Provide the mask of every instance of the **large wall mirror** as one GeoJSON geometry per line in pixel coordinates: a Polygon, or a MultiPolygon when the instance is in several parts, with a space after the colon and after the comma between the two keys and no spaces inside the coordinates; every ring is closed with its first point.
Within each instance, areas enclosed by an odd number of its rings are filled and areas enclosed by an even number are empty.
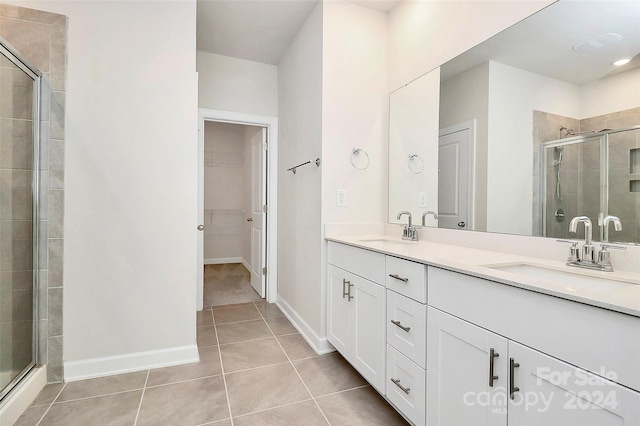
{"type": "Polygon", "coordinates": [[[588,215],[594,225],[594,239],[640,244],[640,1],[565,1],[561,0],[511,27],[392,94],[390,100],[389,181],[389,221],[395,224],[398,211],[409,210],[418,219],[426,211],[437,212],[437,216],[427,213],[426,225],[458,229],[560,238],[577,237],[568,233],[569,220],[576,215],[588,215]],[[605,230],[603,222],[608,215],[621,219],[622,231],[605,230]],[[414,115],[430,109],[423,99],[439,100],[438,114],[431,108],[429,115],[421,120],[414,115]],[[425,129],[425,124],[434,121],[439,120],[435,128],[425,129]],[[625,65],[613,65],[619,59],[629,59],[625,65]],[[434,79],[439,80],[439,91],[433,84],[434,79]]]}

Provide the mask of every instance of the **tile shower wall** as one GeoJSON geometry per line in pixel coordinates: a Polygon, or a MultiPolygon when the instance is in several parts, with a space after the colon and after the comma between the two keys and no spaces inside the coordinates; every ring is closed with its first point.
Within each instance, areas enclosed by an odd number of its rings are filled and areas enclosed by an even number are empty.
{"type": "Polygon", "coordinates": [[[65,91],[67,17],[60,15],[31,9],[0,4],[0,36],[9,42],[20,54],[43,74],[42,83],[40,141],[40,166],[41,170],[40,197],[39,296],[40,307],[39,318],[39,362],[47,364],[48,382],[63,381],[62,348],[63,338],[62,333],[63,254],[64,185],[65,91]]]}
{"type": "MultiPolygon", "coordinates": [[[[558,208],[563,208],[567,219],[579,215],[586,215],[597,221],[600,202],[600,150],[599,141],[589,141],[577,146],[565,146],[560,174],[562,201],[557,198],[556,193],[557,174],[554,164],[554,150],[547,152],[547,198],[546,203],[547,231],[546,235],[563,238],[571,237],[568,233],[568,222],[556,222],[554,214],[558,208]]],[[[608,213],[620,217],[623,224],[623,232],[616,232],[610,227],[610,240],[622,242],[638,242],[640,237],[640,192],[634,191],[634,183],[640,179],[640,169],[636,166],[637,156],[640,151],[640,130],[611,134],[609,138],[609,202],[608,213]]],[[[561,138],[565,133],[560,134],[559,130],[562,125],[577,132],[600,131],[604,129],[615,129],[640,125],[640,108],[631,109],[580,120],[555,115],[534,110],[534,158],[538,157],[540,143],[561,138]]],[[[534,200],[534,235],[542,235],[542,222],[539,200],[534,200]]],[[[540,179],[537,165],[534,165],[534,189],[538,188],[540,179]]],[[[599,239],[599,235],[594,230],[594,237],[599,239]]],[[[577,238],[583,238],[581,230],[577,238]]]]}

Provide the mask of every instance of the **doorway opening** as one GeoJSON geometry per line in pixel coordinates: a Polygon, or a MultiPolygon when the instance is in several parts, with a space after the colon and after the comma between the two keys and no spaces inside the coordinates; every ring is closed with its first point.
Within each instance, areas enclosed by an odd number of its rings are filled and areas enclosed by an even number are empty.
{"type": "Polygon", "coordinates": [[[275,201],[277,197],[277,118],[251,115],[214,110],[200,109],[199,119],[198,166],[198,226],[197,295],[197,309],[201,310],[205,306],[241,303],[264,299],[272,303],[276,301],[277,293],[277,210],[275,201]],[[204,284],[208,276],[230,276],[224,283],[207,281],[207,293],[204,284]]]}

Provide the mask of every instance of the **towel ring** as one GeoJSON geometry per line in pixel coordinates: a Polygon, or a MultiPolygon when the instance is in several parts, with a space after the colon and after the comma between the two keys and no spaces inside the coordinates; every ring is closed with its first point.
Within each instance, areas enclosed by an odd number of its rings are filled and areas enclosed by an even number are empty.
{"type": "Polygon", "coordinates": [[[410,154],[408,158],[408,167],[410,171],[414,174],[419,174],[423,172],[424,170],[424,162],[421,157],[417,154],[410,154]]]}
{"type": "Polygon", "coordinates": [[[352,166],[358,170],[363,170],[367,168],[368,168],[370,162],[369,159],[367,152],[360,148],[353,148],[352,151],[350,159],[352,166]],[[358,167],[354,161],[359,155],[361,153],[363,153],[366,159],[365,161],[365,165],[362,167],[358,167]]]}

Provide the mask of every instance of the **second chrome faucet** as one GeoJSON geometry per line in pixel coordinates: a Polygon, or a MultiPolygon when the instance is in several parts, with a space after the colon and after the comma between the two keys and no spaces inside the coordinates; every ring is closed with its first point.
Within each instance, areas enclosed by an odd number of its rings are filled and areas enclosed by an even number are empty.
{"type": "Polygon", "coordinates": [[[578,241],[568,241],[574,245],[571,246],[571,254],[567,261],[567,265],[599,270],[609,272],[613,271],[608,250],[608,248],[624,249],[624,246],[608,243],[608,227],[609,223],[614,223],[615,230],[619,231],[622,229],[620,220],[614,216],[608,216],[603,219],[604,231],[604,236],[601,248],[596,259],[594,247],[592,240],[592,223],[589,217],[585,216],[577,216],[572,219],[569,225],[569,233],[577,233],[578,223],[584,223],[585,237],[584,244],[581,251],[577,247],[578,241]]]}

